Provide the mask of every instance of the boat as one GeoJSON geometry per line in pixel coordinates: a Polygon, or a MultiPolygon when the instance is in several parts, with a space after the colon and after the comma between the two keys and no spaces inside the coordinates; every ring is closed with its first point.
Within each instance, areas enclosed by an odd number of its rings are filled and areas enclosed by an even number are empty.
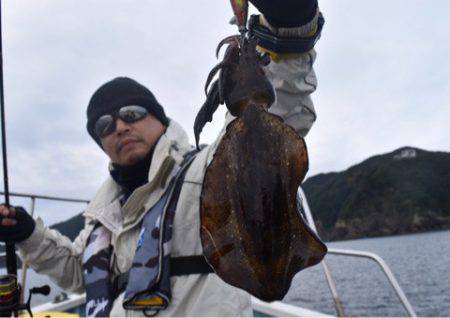
{"type": "MultiPolygon", "coordinates": [[[[85,294],[78,295],[74,294],[69,295],[62,293],[52,301],[33,307],[32,312],[35,317],[74,317],[83,316],[85,312],[84,309],[86,298],[85,294]]],[[[327,254],[343,257],[354,257],[369,260],[377,264],[390,284],[399,300],[405,310],[405,314],[411,317],[417,316],[413,308],[393,273],[385,261],[378,255],[372,252],[329,248],[327,254]]],[[[332,317],[325,313],[277,301],[268,303],[252,297],[253,317],[332,317]]],[[[320,264],[323,270],[335,308],[335,316],[340,317],[345,317],[345,311],[340,300],[332,273],[325,259],[320,264]]],[[[13,197],[28,198],[30,201],[29,213],[33,216],[35,211],[36,200],[46,200],[62,202],[79,203],[87,204],[89,200],[70,198],[39,195],[35,194],[17,193],[14,192],[9,195],[13,197]]],[[[300,215],[308,224],[313,231],[317,234],[317,229],[305,194],[300,186],[297,192],[297,207],[300,215]]],[[[27,264],[22,264],[22,271],[21,284],[25,289],[27,285],[26,276],[27,268],[27,264]]],[[[0,263],[4,261],[5,253],[0,254],[0,263]]]]}

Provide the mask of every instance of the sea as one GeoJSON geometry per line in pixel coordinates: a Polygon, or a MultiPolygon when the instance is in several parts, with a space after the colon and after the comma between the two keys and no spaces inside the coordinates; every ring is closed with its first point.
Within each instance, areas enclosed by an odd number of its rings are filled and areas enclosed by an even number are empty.
{"type": "MultiPolygon", "coordinates": [[[[450,316],[450,231],[442,231],[417,234],[352,240],[328,243],[327,247],[371,252],[380,255],[390,268],[418,316],[450,316]]],[[[325,261],[329,267],[345,312],[345,316],[408,316],[406,312],[384,274],[376,263],[367,259],[333,255],[326,255],[325,261]]],[[[290,304],[297,305],[332,315],[336,315],[334,303],[322,267],[319,265],[301,272],[294,277],[291,288],[283,301],[290,304]]]]}
{"type": "MultiPolygon", "coordinates": [[[[450,316],[450,231],[441,231],[416,234],[386,237],[351,240],[327,243],[330,248],[348,249],[375,253],[382,257],[393,272],[418,316],[430,316],[437,317],[450,316]]],[[[406,312],[387,279],[377,264],[367,259],[332,255],[326,255],[325,260],[331,271],[346,316],[408,316],[406,312]]],[[[294,277],[291,287],[283,302],[322,312],[331,315],[336,315],[334,304],[321,264],[300,272],[294,277]]],[[[48,279],[44,276],[28,271],[27,287],[48,283],[48,279]]],[[[49,297],[38,296],[34,297],[33,304],[35,305],[52,300],[56,295],[60,294],[62,290],[51,283],[52,291],[49,297]]]]}

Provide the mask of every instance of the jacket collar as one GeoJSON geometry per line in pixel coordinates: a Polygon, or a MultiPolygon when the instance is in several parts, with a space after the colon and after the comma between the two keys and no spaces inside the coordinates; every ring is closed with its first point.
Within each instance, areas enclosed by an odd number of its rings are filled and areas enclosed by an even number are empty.
{"type": "MultiPolygon", "coordinates": [[[[174,168],[182,162],[184,154],[191,149],[188,137],[183,128],[172,119],[165,132],[160,138],[155,146],[154,152],[149,170],[148,183],[136,189],[132,194],[125,205],[121,207],[119,200],[123,194],[119,185],[109,176],[103,184],[87,207],[84,215],[92,219],[99,221],[112,232],[115,233],[127,224],[134,223],[135,219],[144,211],[141,211],[143,204],[147,210],[157,202],[168,186],[168,181],[175,172],[174,168]]],[[[110,162],[109,169],[113,168],[110,162]]]]}

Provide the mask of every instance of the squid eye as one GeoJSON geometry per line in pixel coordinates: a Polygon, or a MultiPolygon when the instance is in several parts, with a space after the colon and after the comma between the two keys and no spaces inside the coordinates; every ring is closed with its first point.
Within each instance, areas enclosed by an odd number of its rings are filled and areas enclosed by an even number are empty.
{"type": "Polygon", "coordinates": [[[264,53],[264,54],[260,56],[259,61],[260,64],[264,66],[266,66],[270,64],[271,60],[271,58],[269,53],[264,53]]]}

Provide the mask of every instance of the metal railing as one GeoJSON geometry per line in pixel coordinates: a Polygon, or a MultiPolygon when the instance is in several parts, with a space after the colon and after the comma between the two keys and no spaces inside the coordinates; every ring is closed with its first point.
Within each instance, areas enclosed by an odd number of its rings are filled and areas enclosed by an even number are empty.
{"type": "MultiPolygon", "coordinates": [[[[410,317],[415,317],[417,316],[414,310],[390,268],[380,256],[374,253],[352,250],[335,249],[329,248],[327,253],[333,255],[366,258],[371,260],[377,263],[393,288],[401,303],[410,317]]],[[[329,287],[333,298],[338,316],[345,316],[344,310],[341,303],[336,287],[336,285],[331,275],[331,272],[323,259],[322,264],[327,281],[329,287]]],[[[300,210],[303,214],[312,230],[317,234],[317,229],[313,218],[305,195],[300,186],[297,193],[297,204],[300,210]]]]}
{"type": "MultiPolygon", "coordinates": [[[[47,200],[56,201],[66,202],[81,203],[89,203],[89,200],[81,199],[70,198],[53,196],[41,195],[24,193],[10,192],[9,195],[13,197],[31,198],[32,202],[36,200],[37,199],[47,200]]],[[[4,195],[4,192],[0,191],[0,195],[4,195]]]]}
{"type": "MultiPolygon", "coordinates": [[[[337,291],[336,285],[334,280],[331,274],[331,272],[325,260],[324,259],[321,263],[327,282],[329,288],[332,296],[337,314],[340,317],[345,317],[345,313],[337,291]]],[[[303,190],[299,186],[297,194],[297,207],[303,215],[311,229],[318,235],[316,226],[314,220],[310,211],[309,205],[303,190]]]]}
{"type": "MultiPolygon", "coordinates": [[[[62,202],[83,203],[88,204],[89,200],[71,198],[52,196],[42,195],[23,193],[9,192],[10,197],[14,197],[29,198],[30,202],[29,210],[28,211],[32,217],[34,216],[36,200],[46,200],[62,202]]],[[[22,265],[22,270],[21,281],[22,291],[26,290],[25,289],[28,266],[24,261],[22,265]]],[[[5,253],[0,253],[0,260],[6,257],[5,253]]],[[[23,294],[22,292],[20,301],[23,302],[23,294]]],[[[4,192],[0,192],[0,195],[4,195],[4,192]]]]}

